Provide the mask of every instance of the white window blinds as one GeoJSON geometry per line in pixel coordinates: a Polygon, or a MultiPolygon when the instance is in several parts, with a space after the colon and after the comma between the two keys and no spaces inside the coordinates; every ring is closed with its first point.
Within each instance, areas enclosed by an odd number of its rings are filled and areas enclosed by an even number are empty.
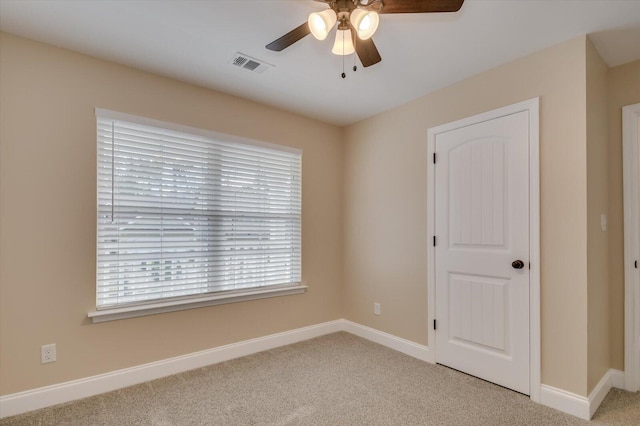
{"type": "Polygon", "coordinates": [[[119,114],[97,109],[98,195],[97,279],[97,308],[101,309],[215,292],[234,291],[259,287],[298,284],[301,279],[301,152],[230,141],[236,138],[213,135],[208,132],[132,117],[128,120],[114,119],[119,114]]]}

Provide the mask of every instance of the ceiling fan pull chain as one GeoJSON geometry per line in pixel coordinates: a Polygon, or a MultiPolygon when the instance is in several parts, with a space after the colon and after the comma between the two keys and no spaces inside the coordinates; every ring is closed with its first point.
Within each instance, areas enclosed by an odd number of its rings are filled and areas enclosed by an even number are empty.
{"type": "Polygon", "coordinates": [[[341,76],[343,79],[346,78],[345,67],[344,62],[345,64],[344,54],[342,57],[342,72],[341,76]]]}
{"type": "MultiPolygon", "coordinates": [[[[354,63],[353,67],[353,71],[355,72],[357,71],[356,60],[356,53],[354,53],[353,56],[353,63],[354,63]]],[[[356,44],[357,44],[358,36],[356,35],[353,37],[354,51],[357,51],[356,44]]]]}
{"type": "Polygon", "coordinates": [[[345,68],[345,64],[344,45],[344,31],[342,34],[343,39],[342,42],[342,72],[341,76],[343,79],[346,78],[345,68]]]}

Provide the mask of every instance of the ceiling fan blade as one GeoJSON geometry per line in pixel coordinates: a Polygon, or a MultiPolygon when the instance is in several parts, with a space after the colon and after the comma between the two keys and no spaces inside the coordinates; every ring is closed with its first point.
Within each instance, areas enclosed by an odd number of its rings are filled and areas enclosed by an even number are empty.
{"type": "Polygon", "coordinates": [[[381,61],[381,57],[372,39],[363,40],[357,39],[355,45],[356,52],[361,62],[364,67],[368,67],[377,63],[381,61]]]}
{"type": "Polygon", "coordinates": [[[274,51],[281,51],[303,38],[309,34],[310,34],[310,30],[307,21],[296,28],[274,41],[265,46],[268,49],[274,51]]]}
{"type": "Polygon", "coordinates": [[[379,13],[383,14],[404,13],[422,13],[445,12],[457,12],[462,6],[464,0],[384,0],[384,5],[382,9],[379,13]]]}

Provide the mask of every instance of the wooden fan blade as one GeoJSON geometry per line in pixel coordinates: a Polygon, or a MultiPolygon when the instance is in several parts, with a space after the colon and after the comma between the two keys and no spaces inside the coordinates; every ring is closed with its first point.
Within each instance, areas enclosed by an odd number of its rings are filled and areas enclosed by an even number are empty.
{"type": "Polygon", "coordinates": [[[310,34],[310,30],[307,21],[296,28],[274,41],[265,46],[268,49],[274,51],[281,51],[303,38],[309,34],[310,34]]]}
{"type": "Polygon", "coordinates": [[[377,63],[381,61],[381,57],[372,39],[363,40],[357,39],[355,45],[356,52],[361,62],[364,67],[368,67],[377,63]]]}
{"type": "Polygon", "coordinates": [[[379,13],[382,14],[405,13],[423,13],[446,12],[457,12],[462,6],[464,0],[384,0],[384,5],[382,9],[379,13]]]}

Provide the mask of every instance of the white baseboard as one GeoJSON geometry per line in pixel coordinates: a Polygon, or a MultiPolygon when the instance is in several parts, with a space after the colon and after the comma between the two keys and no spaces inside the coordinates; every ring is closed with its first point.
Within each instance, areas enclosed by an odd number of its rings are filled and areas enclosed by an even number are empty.
{"type": "Polygon", "coordinates": [[[590,420],[589,407],[589,398],[582,396],[550,386],[542,384],[540,391],[540,403],[544,405],[586,420],[590,420]]]}
{"type": "MultiPolygon", "coordinates": [[[[435,363],[435,354],[428,347],[348,320],[340,319],[219,347],[86,378],[17,393],[0,397],[0,418],[6,417],[115,390],[178,373],[314,338],[340,331],[344,331],[366,339],[430,363],[435,363]]],[[[540,385],[540,403],[586,420],[590,419],[612,387],[624,388],[625,377],[622,371],[611,369],[603,377],[588,398],[546,385],[540,385]]]]}
{"type": "Polygon", "coordinates": [[[610,369],[602,378],[590,394],[589,398],[546,385],[541,385],[541,404],[575,416],[585,420],[590,420],[612,387],[624,388],[624,373],[618,370],[610,369]]]}
{"type": "Polygon", "coordinates": [[[283,346],[344,330],[343,320],[336,320],[311,326],[274,334],[159,361],[81,379],[21,392],[0,397],[0,418],[11,416],[46,407],[87,397],[111,391],[178,373],[283,346]]]}
{"type": "Polygon", "coordinates": [[[622,371],[614,369],[609,369],[609,373],[611,377],[611,384],[613,388],[624,389],[625,389],[625,373],[622,371]]]}
{"type": "Polygon", "coordinates": [[[427,362],[435,362],[434,357],[427,347],[357,323],[342,319],[249,340],[172,358],[125,369],[0,397],[0,418],[6,417],[119,389],[174,374],[244,356],[309,339],[340,331],[345,331],[427,362]]]}
{"type": "Polygon", "coordinates": [[[421,360],[431,363],[435,363],[435,357],[432,350],[431,352],[427,346],[421,345],[416,343],[357,323],[347,320],[343,320],[343,330],[350,333],[390,348],[421,360]]]}
{"type": "Polygon", "coordinates": [[[620,382],[624,383],[624,373],[618,370],[609,369],[589,395],[589,419],[593,416],[612,387],[620,387],[620,382]]]}

